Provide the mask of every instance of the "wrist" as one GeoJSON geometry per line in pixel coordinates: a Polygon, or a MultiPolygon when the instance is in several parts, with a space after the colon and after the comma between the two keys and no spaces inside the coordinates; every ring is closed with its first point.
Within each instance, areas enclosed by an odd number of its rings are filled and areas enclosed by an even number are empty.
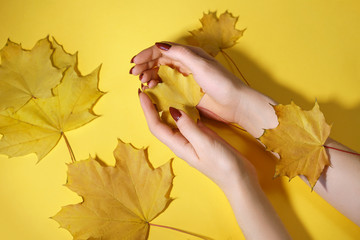
{"type": "Polygon", "coordinates": [[[263,135],[264,129],[268,129],[275,128],[278,124],[278,120],[275,112],[272,106],[277,104],[275,101],[259,92],[247,86],[241,88],[238,95],[239,97],[239,102],[236,111],[235,115],[236,123],[241,126],[252,135],[257,138],[263,135]]]}

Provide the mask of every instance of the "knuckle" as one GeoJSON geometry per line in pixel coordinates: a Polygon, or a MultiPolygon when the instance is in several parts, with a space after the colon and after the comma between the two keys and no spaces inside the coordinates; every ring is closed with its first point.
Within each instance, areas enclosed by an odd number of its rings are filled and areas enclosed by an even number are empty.
{"type": "Polygon", "coordinates": [[[176,46],[176,50],[178,54],[184,56],[193,54],[192,53],[192,52],[188,47],[184,46],[176,46]]]}

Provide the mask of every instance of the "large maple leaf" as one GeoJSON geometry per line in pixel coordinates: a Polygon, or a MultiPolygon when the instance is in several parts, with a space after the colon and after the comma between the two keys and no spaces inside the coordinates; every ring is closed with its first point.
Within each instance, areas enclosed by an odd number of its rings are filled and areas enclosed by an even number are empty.
{"type": "Polygon", "coordinates": [[[159,76],[163,81],[153,88],[146,89],[145,92],[150,98],[154,104],[156,104],[158,111],[161,112],[161,119],[173,127],[176,127],[176,124],[171,116],[169,112],[169,107],[173,107],[181,110],[188,114],[191,118],[195,121],[200,118],[198,110],[197,111],[196,106],[200,101],[203,95],[200,87],[193,78],[192,74],[186,77],[177,71],[167,66],[160,66],[158,73],[159,76]]]}
{"type": "Polygon", "coordinates": [[[204,13],[202,19],[200,19],[202,26],[201,28],[196,30],[190,31],[192,36],[187,39],[190,44],[193,45],[198,46],[202,48],[211,55],[215,56],[223,49],[229,48],[235,45],[237,40],[243,35],[244,30],[239,30],[235,28],[236,24],[238,20],[238,17],[233,17],[233,15],[227,11],[221,14],[218,19],[216,12],[209,11],[208,15],[204,13]]]}
{"type": "MultiPolygon", "coordinates": [[[[82,76],[77,69],[77,56],[66,53],[60,45],[54,42],[53,47],[55,49],[52,58],[53,65],[63,72],[61,83],[54,88],[48,90],[53,92],[53,96],[46,98],[32,98],[22,107],[15,112],[12,107],[0,112],[0,132],[3,136],[0,141],[0,153],[8,155],[10,157],[25,155],[31,153],[36,153],[40,161],[53,148],[64,134],[64,132],[78,128],[98,117],[92,110],[94,105],[103,94],[98,88],[98,78],[100,67],[87,76],[82,76]]],[[[40,83],[45,80],[39,78],[40,83]]],[[[47,83],[42,86],[48,88],[47,83]]],[[[31,68],[26,71],[31,72],[31,68]]],[[[4,95],[0,95],[2,100],[4,95]]],[[[38,61],[45,61],[41,59],[38,61]]]]}
{"type": "Polygon", "coordinates": [[[172,171],[172,160],[159,167],[154,169],[148,159],[146,149],[136,149],[131,144],[126,144],[119,140],[118,145],[114,152],[114,156],[116,160],[115,166],[109,166],[100,160],[91,158],[87,160],[73,163],[68,165],[68,180],[66,186],[83,197],[83,202],[78,204],[65,206],[53,217],[62,227],[68,229],[75,239],[95,239],[112,240],[123,239],[136,240],[147,239],[150,225],[149,223],[167,208],[172,200],[169,196],[172,186],[174,175],[172,171]]]}
{"type": "Polygon", "coordinates": [[[313,188],[320,176],[324,168],[330,164],[324,145],[330,133],[331,126],[326,123],[324,115],[320,110],[317,102],[311,111],[304,111],[294,103],[292,101],[290,105],[281,105],[273,106],[278,117],[279,125],[274,129],[267,129],[259,139],[266,146],[268,150],[278,153],[281,157],[276,165],[275,176],[287,176],[291,179],[298,175],[304,175],[308,179],[311,186],[313,188]]]}
{"type": "Polygon", "coordinates": [[[44,98],[51,97],[52,95],[51,89],[60,83],[62,76],[62,70],[53,66],[50,57],[53,52],[50,40],[46,38],[38,41],[31,51],[24,50],[20,45],[8,40],[4,48],[0,52],[1,57],[0,74],[0,94],[1,98],[0,105],[0,111],[9,108],[18,109],[28,102],[30,99],[37,98],[44,98]]]}

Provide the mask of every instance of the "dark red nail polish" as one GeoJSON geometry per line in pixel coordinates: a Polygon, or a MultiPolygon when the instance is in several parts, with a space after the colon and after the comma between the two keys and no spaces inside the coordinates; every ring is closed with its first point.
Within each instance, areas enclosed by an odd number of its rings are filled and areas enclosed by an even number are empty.
{"type": "Polygon", "coordinates": [[[175,121],[178,121],[182,115],[181,113],[178,109],[171,107],[170,106],[169,111],[172,117],[175,121]]]}
{"type": "Polygon", "coordinates": [[[134,59],[136,56],[136,55],[131,59],[130,63],[134,63],[134,59]]]}
{"type": "Polygon", "coordinates": [[[158,42],[154,44],[158,47],[158,48],[162,50],[167,51],[171,48],[171,45],[166,43],[158,42]]]}
{"type": "Polygon", "coordinates": [[[142,73],[139,75],[139,79],[142,80],[144,73],[142,73]]]}
{"type": "Polygon", "coordinates": [[[132,67],[129,72],[129,74],[132,74],[132,72],[134,68],[135,67],[132,67]]]}
{"type": "Polygon", "coordinates": [[[138,92],[138,94],[139,96],[142,91],[141,91],[139,87],[138,92]]]}

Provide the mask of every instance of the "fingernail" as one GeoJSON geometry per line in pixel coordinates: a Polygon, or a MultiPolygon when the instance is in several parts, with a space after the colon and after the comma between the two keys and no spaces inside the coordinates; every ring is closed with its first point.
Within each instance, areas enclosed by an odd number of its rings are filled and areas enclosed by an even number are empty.
{"type": "Polygon", "coordinates": [[[141,81],[144,74],[145,73],[143,73],[141,73],[139,77],[139,78],[141,81]]]}
{"type": "Polygon", "coordinates": [[[139,96],[142,91],[141,91],[139,87],[138,92],[138,94],[139,96]]]}
{"type": "Polygon", "coordinates": [[[154,44],[158,47],[158,48],[162,50],[167,51],[171,48],[171,45],[166,43],[158,42],[154,44]]]}
{"type": "Polygon", "coordinates": [[[129,72],[129,74],[132,74],[132,72],[134,68],[135,67],[132,67],[129,72]]]}
{"type": "Polygon", "coordinates": [[[178,109],[171,107],[169,107],[169,111],[172,117],[175,121],[178,121],[182,115],[180,111],[178,109]]]}
{"type": "Polygon", "coordinates": [[[134,63],[134,59],[136,56],[136,55],[131,59],[130,63],[134,63]]]}

